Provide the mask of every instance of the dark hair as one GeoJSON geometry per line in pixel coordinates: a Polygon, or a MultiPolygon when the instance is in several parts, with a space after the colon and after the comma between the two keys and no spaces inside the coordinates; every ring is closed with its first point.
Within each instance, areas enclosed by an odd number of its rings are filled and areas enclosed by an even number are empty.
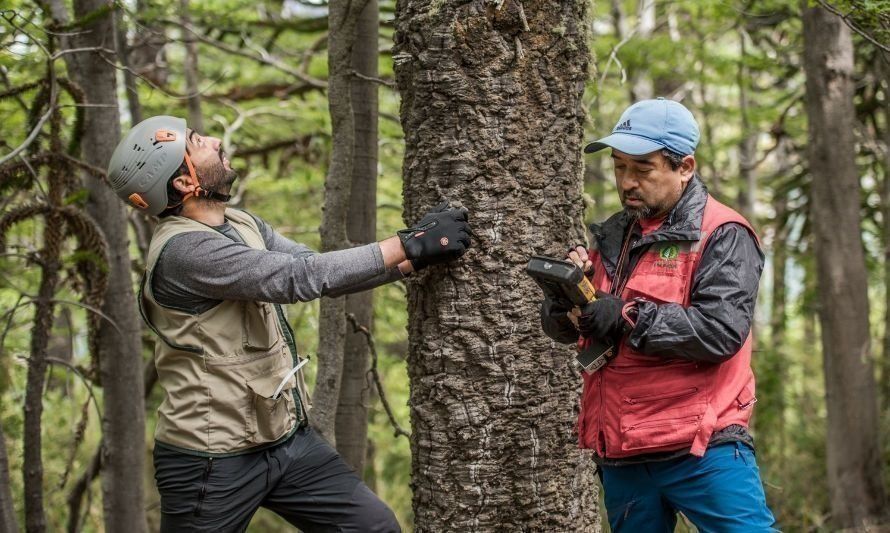
{"type": "Polygon", "coordinates": [[[173,184],[173,181],[178,177],[189,172],[188,167],[183,159],[183,162],[177,170],[168,180],[166,184],[166,188],[168,203],[167,207],[158,216],[161,218],[172,215],[177,217],[180,213],[182,208],[181,198],[182,200],[182,194],[177,190],[173,184]]]}
{"type": "Polygon", "coordinates": [[[666,158],[672,170],[676,170],[682,165],[683,159],[685,156],[665,148],[661,150],[661,154],[666,158]]]}

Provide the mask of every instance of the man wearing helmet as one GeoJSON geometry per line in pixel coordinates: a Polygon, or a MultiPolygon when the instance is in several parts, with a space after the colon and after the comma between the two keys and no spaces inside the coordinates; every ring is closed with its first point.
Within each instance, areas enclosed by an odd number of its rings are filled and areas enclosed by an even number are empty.
{"type": "Polygon", "coordinates": [[[304,531],[399,531],[395,516],[308,424],[309,399],[300,369],[303,364],[281,304],[357,292],[394,281],[415,270],[457,259],[470,247],[467,211],[440,206],[428,213],[416,226],[378,243],[321,254],[281,236],[257,216],[224,206],[236,176],[218,140],[187,128],[184,119],[158,115],[136,125],[117,146],[109,165],[109,181],[118,195],[136,208],[161,218],[150,245],[139,296],[140,310],[147,325],[159,336],[154,358],[164,398],[158,410],[154,455],[157,485],[161,496],[162,531],[243,531],[260,505],[269,508],[304,531]]]}

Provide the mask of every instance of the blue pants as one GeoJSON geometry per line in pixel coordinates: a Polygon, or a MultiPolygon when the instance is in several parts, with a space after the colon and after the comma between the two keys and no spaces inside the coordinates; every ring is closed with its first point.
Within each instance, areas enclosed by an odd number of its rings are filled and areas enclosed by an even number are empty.
{"type": "Polygon", "coordinates": [[[623,466],[601,466],[608,518],[613,532],[673,532],[676,524],[676,512],[680,511],[702,532],[773,532],[775,520],[767,505],[753,450],[743,443],[726,443],[709,448],[702,458],[689,455],[671,460],[623,466]]]}

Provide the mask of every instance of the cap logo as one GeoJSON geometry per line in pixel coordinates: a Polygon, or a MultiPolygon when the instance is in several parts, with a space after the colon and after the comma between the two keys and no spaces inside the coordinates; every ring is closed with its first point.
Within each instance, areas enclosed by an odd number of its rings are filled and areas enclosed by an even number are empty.
{"type": "Polygon", "coordinates": [[[632,129],[630,120],[629,119],[615,127],[615,131],[629,131],[632,129]]]}

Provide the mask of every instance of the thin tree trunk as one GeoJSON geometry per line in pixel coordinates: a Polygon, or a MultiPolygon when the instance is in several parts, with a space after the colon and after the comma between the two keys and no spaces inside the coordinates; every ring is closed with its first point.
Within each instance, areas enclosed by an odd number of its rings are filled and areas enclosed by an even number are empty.
{"type": "MultiPolygon", "coordinates": [[[[203,122],[201,107],[201,97],[199,93],[199,79],[197,47],[194,34],[189,31],[183,30],[185,53],[183,69],[186,83],[186,88],[188,112],[188,124],[190,128],[200,132],[205,132],[203,122]]],[[[189,0],[180,0],[181,19],[183,24],[187,27],[191,25],[189,0]]]]}
{"type": "MultiPolygon", "coordinates": [[[[145,453],[145,424],[143,398],[141,323],[138,316],[130,269],[128,227],[125,207],[109,187],[96,176],[85,176],[84,184],[89,193],[87,211],[102,228],[109,246],[109,283],[102,311],[116,323],[117,329],[102,321],[98,333],[100,383],[104,390],[103,437],[105,444],[102,479],[105,530],[137,532],[146,530],[142,476],[145,453]]],[[[85,111],[85,132],[81,143],[83,160],[92,165],[105,168],[120,138],[120,125],[114,57],[102,58],[95,53],[83,54],[69,54],[65,56],[72,79],[81,87],[90,106],[85,111]]],[[[116,33],[113,11],[95,18],[70,39],[72,47],[102,47],[114,50],[116,33]]],[[[74,0],[73,15],[79,19],[106,7],[106,0],[74,0]]]]}
{"type": "Polygon", "coordinates": [[[740,31],[740,55],[737,73],[737,80],[739,88],[739,110],[741,118],[741,139],[739,143],[739,168],[741,181],[738,202],[741,213],[750,220],[755,220],[756,186],[756,175],[755,171],[756,157],[757,132],[752,130],[749,115],[750,107],[748,85],[750,77],[750,73],[746,63],[746,42],[747,36],[744,31],[740,31]]]}
{"type": "Polygon", "coordinates": [[[47,368],[46,356],[54,309],[53,299],[59,276],[59,255],[62,242],[62,229],[63,221],[59,215],[52,215],[47,218],[44,234],[44,247],[42,253],[42,276],[38,297],[31,340],[31,350],[28,362],[24,415],[24,454],[23,468],[25,499],[25,520],[26,530],[30,533],[40,533],[46,530],[46,521],[43,502],[43,474],[41,421],[43,409],[42,398],[47,368]]]}
{"type": "Polygon", "coordinates": [[[855,193],[860,187],[855,160],[853,85],[853,47],[849,29],[839,17],[817,7],[803,9],[806,81],[806,104],[810,142],[808,147],[809,167],[812,175],[811,198],[817,268],[828,421],[827,458],[832,519],[840,527],[858,527],[876,522],[885,508],[886,501],[882,479],[876,396],[870,340],[866,264],[861,239],[860,196],[855,193]]]}
{"type": "MultiPolygon", "coordinates": [[[[654,32],[656,27],[656,0],[641,0],[638,4],[639,8],[637,15],[637,29],[636,36],[641,42],[645,42],[649,40],[654,32]]],[[[629,85],[630,98],[632,102],[653,98],[655,89],[653,81],[648,70],[639,68],[636,72],[632,81],[629,85]]],[[[620,28],[620,26],[616,26],[616,30],[620,28]]],[[[624,35],[619,38],[623,39],[624,35]]]]}
{"type": "MultiPolygon", "coordinates": [[[[24,433],[23,474],[25,517],[25,529],[30,533],[42,533],[47,529],[43,495],[42,435],[43,392],[46,380],[48,347],[53,322],[55,303],[54,296],[59,281],[60,257],[64,239],[64,219],[57,210],[61,206],[67,190],[64,174],[69,169],[61,165],[51,166],[48,175],[48,191],[46,202],[52,210],[46,215],[42,230],[43,246],[39,254],[39,263],[41,270],[41,279],[35,304],[34,324],[31,334],[24,407],[24,433]]],[[[61,130],[61,120],[57,110],[50,110],[55,115],[50,122],[50,151],[62,153],[61,130]]],[[[55,105],[58,88],[54,64],[50,63],[48,67],[48,81],[51,93],[49,106],[55,105]]],[[[51,35],[47,47],[51,53],[56,51],[56,39],[51,35]]]]}
{"type": "Polygon", "coordinates": [[[409,281],[409,355],[413,504],[416,531],[593,531],[598,529],[597,498],[590,457],[579,453],[574,427],[581,383],[570,349],[547,340],[540,330],[537,305],[543,296],[523,271],[530,253],[563,254],[566,246],[582,239],[581,162],[583,112],[581,98],[588,67],[585,1],[500,2],[443,0],[401,0],[397,7],[394,59],[401,99],[401,120],[405,134],[404,195],[407,223],[415,223],[426,210],[444,200],[469,208],[475,247],[457,263],[427,269],[409,281]]]}
{"type": "MultiPolygon", "coordinates": [[[[105,444],[101,439],[86,469],[73,485],[67,497],[67,504],[69,509],[68,528],[69,533],[75,533],[78,529],[80,522],[82,503],[92,481],[99,475],[105,444]]],[[[143,372],[143,385],[144,399],[147,400],[157,382],[158,376],[153,358],[144,363],[143,372]]]]}
{"type": "MultiPolygon", "coordinates": [[[[351,83],[355,136],[351,189],[347,221],[347,236],[353,244],[374,242],[376,238],[376,194],[378,154],[378,88],[376,82],[354,78],[351,83]]],[[[336,435],[337,449],[346,462],[361,476],[364,470],[367,443],[369,391],[368,369],[370,365],[367,341],[363,333],[353,332],[349,326],[345,342],[342,381],[336,415],[336,435]]],[[[378,77],[378,33],[379,29],[377,0],[368,0],[357,22],[352,58],[352,67],[356,72],[368,77],[378,77]]],[[[358,323],[373,330],[373,291],[346,296],[346,311],[354,315],[358,323]]]]}
{"type": "MultiPolygon", "coordinates": [[[[718,171],[715,161],[716,154],[713,128],[709,106],[709,82],[707,74],[708,60],[708,39],[701,27],[694,25],[690,29],[696,36],[698,43],[696,49],[697,79],[695,83],[698,99],[696,103],[701,111],[699,115],[701,127],[701,138],[697,155],[701,158],[697,161],[701,168],[706,169],[705,181],[711,194],[718,198],[721,198],[724,175],[718,171]]],[[[706,17],[704,4],[698,3],[696,16],[701,20],[706,17]]]]}
{"type": "MultiPolygon", "coordinates": [[[[329,85],[328,89],[329,107],[332,123],[332,147],[331,162],[325,182],[325,203],[322,223],[320,228],[322,251],[330,251],[344,248],[349,245],[346,222],[349,204],[355,142],[355,120],[352,107],[351,84],[353,78],[351,60],[357,18],[363,7],[365,1],[332,0],[329,5],[329,28],[328,47],[329,85]]],[[[318,356],[319,363],[313,397],[313,427],[331,443],[335,444],[335,427],[343,367],[343,355],[346,331],[345,297],[321,299],[320,308],[318,356]]]]}
{"type": "Polygon", "coordinates": [[[130,57],[130,44],[127,37],[127,30],[123,16],[123,10],[115,10],[116,49],[119,61],[124,68],[124,82],[125,90],[130,116],[130,125],[133,126],[142,121],[142,110],[139,98],[136,77],[133,72],[130,57]]]}
{"type": "Polygon", "coordinates": [[[17,533],[18,529],[11,489],[8,458],[4,432],[2,426],[2,420],[0,420],[0,531],[7,533],[17,533]]]}
{"type": "Polygon", "coordinates": [[[882,401],[882,412],[890,412],[890,66],[882,55],[878,54],[879,68],[884,80],[883,101],[884,123],[883,139],[884,145],[884,172],[882,202],[884,248],[884,275],[885,297],[884,329],[880,386],[882,401]]]}

